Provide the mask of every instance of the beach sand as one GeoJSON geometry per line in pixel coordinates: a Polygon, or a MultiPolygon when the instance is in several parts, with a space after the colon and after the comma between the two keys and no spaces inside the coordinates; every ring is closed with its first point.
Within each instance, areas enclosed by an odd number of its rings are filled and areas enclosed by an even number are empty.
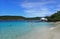
{"type": "Polygon", "coordinates": [[[32,31],[21,37],[17,37],[17,39],[60,39],[60,24],[58,22],[57,23],[55,23],[55,27],[50,27],[49,29],[48,27],[43,27],[41,29],[40,28],[34,28],[32,31]],[[41,30],[42,29],[42,30],[41,30]]]}

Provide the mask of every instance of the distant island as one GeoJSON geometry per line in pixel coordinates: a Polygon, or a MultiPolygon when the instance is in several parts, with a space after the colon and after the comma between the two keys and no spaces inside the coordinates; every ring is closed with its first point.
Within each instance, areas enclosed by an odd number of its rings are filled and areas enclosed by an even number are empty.
{"type": "MultiPolygon", "coordinates": [[[[42,17],[38,17],[28,18],[21,16],[0,16],[0,20],[40,20],[42,17]]],[[[54,15],[44,17],[45,18],[47,18],[49,23],[50,22],[60,21],[60,11],[56,11],[58,12],[53,14],[54,15]]]]}

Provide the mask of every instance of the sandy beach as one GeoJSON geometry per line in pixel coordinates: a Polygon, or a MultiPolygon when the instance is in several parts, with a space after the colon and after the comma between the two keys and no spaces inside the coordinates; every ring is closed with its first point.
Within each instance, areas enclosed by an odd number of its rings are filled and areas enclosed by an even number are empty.
{"type": "MultiPolygon", "coordinates": [[[[8,22],[5,24],[4,25],[6,25],[6,26],[0,26],[0,39],[60,39],[60,22],[40,22],[40,23],[36,23],[34,22],[33,24],[32,23],[22,23],[20,24],[20,22],[16,22],[16,23],[14,22],[14,24],[16,24],[16,26],[15,25],[13,25],[12,21],[11,24],[12,26],[9,26],[9,25],[7,26],[7,24],[9,24],[10,22],[9,23],[8,22]],[[17,25],[19,25],[18,27],[17,25]],[[20,25],[22,25],[21,27],[20,25]]],[[[3,22],[2,22],[2,25],[3,25],[3,22]]]]}
{"type": "Polygon", "coordinates": [[[25,35],[20,37],[17,37],[17,39],[60,39],[60,25],[57,21],[55,24],[55,27],[49,27],[51,28],[46,27],[42,27],[41,29],[42,29],[41,31],[40,28],[38,28],[34,28],[32,31],[25,35]]]}

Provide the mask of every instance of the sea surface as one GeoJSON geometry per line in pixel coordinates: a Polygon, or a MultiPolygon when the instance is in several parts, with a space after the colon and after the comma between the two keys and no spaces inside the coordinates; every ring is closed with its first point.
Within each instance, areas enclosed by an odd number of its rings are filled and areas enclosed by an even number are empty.
{"type": "Polygon", "coordinates": [[[44,39],[45,36],[46,36],[46,33],[49,28],[54,26],[54,23],[53,22],[22,22],[22,21],[0,21],[0,39],[44,39]],[[45,34],[44,33],[45,33],[45,34]],[[45,35],[45,36],[44,36],[45,35]]]}

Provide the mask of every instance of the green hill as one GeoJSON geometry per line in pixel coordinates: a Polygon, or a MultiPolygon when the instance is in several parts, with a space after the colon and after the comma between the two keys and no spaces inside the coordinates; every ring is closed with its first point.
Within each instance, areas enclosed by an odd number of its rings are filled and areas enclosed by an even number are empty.
{"type": "Polygon", "coordinates": [[[0,16],[0,20],[24,20],[25,18],[26,17],[18,16],[0,16]]]}
{"type": "Polygon", "coordinates": [[[45,17],[49,20],[47,21],[60,21],[60,11],[57,11],[59,12],[55,13],[49,17],[45,17]]]}
{"type": "Polygon", "coordinates": [[[21,16],[0,16],[0,20],[40,20],[40,17],[38,17],[28,18],[21,16]]]}
{"type": "MultiPolygon", "coordinates": [[[[0,16],[0,20],[40,20],[41,17],[38,17],[28,18],[21,16],[0,16]]],[[[48,21],[52,21],[52,22],[56,21],[60,21],[60,11],[57,11],[59,12],[52,14],[54,15],[44,17],[48,19],[48,21]]]]}

